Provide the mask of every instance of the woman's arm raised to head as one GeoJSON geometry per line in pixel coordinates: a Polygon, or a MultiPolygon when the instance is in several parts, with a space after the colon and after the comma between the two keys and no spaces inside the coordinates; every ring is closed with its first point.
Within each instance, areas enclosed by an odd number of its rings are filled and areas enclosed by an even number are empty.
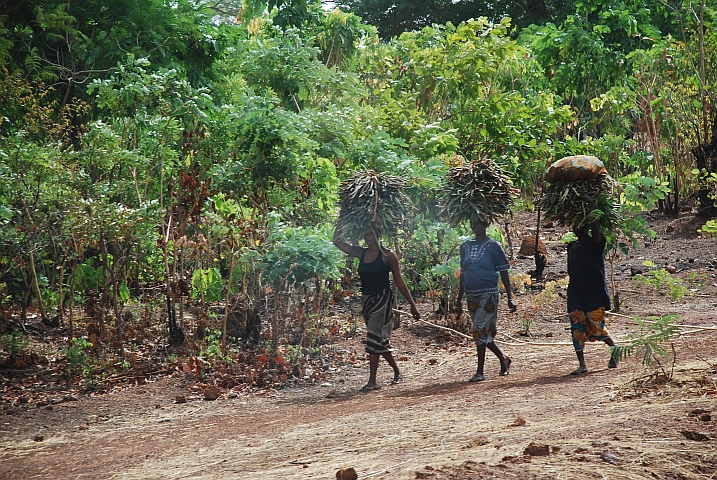
{"type": "Polygon", "coordinates": [[[362,247],[352,245],[347,243],[340,238],[340,229],[337,227],[334,232],[332,243],[338,248],[342,251],[350,256],[360,258],[363,251],[362,247]]]}
{"type": "MultiPolygon", "coordinates": [[[[589,224],[592,239],[595,244],[601,243],[603,238],[598,221],[594,221],[589,224]]],[[[591,211],[597,209],[597,200],[585,193],[582,193],[581,198],[587,202],[589,207],[591,211]]]]}

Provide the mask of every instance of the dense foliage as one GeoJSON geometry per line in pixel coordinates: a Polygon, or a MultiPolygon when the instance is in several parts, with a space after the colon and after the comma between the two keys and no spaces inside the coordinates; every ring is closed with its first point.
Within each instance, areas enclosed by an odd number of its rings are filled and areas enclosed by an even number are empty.
{"type": "Polygon", "coordinates": [[[614,242],[646,232],[639,211],[655,208],[675,213],[685,198],[698,196],[700,212],[712,213],[717,144],[715,8],[702,2],[613,1],[549,2],[396,2],[394,11],[382,2],[339,1],[365,18],[336,9],[324,10],[319,0],[217,1],[114,0],[77,2],[53,0],[3,0],[0,21],[0,323],[0,333],[27,321],[28,309],[36,309],[45,322],[69,326],[69,338],[84,337],[118,355],[124,355],[127,327],[139,307],[157,312],[164,322],[166,339],[177,346],[202,335],[209,322],[224,335],[267,342],[273,349],[306,344],[323,330],[321,310],[352,274],[330,243],[340,184],[357,171],[385,172],[405,179],[405,193],[415,208],[404,226],[385,241],[401,252],[410,288],[448,295],[452,286],[448,272],[461,233],[436,218],[446,172],[463,160],[492,159],[522,192],[524,205],[532,205],[546,167],[558,157],[582,154],[598,156],[619,185],[620,209],[614,242]],[[259,336],[251,319],[260,310],[266,327],[259,336]],[[190,300],[199,310],[190,317],[184,308],[190,300]]]}

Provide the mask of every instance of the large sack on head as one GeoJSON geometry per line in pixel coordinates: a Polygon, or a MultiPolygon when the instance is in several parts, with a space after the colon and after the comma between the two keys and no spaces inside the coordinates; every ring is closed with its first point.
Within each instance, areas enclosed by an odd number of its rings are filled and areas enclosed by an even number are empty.
{"type": "Polygon", "coordinates": [[[575,156],[567,156],[553,163],[546,172],[544,177],[545,181],[551,183],[561,181],[575,181],[587,179],[594,179],[603,174],[607,174],[604,164],[597,158],[593,156],[583,155],[577,155],[575,156]]]}

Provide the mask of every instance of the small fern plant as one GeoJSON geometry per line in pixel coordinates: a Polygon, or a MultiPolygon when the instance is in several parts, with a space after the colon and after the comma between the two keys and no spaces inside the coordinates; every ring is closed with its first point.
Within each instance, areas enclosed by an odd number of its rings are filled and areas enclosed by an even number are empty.
{"type": "Polygon", "coordinates": [[[678,319],[677,315],[668,315],[663,317],[649,316],[645,319],[633,316],[633,320],[637,326],[638,330],[627,335],[628,344],[612,346],[612,357],[619,361],[634,355],[642,357],[642,364],[648,366],[655,363],[667,378],[671,378],[671,374],[666,371],[660,359],[668,360],[670,355],[665,346],[673,336],[679,335],[679,328],[676,324],[678,319]]]}

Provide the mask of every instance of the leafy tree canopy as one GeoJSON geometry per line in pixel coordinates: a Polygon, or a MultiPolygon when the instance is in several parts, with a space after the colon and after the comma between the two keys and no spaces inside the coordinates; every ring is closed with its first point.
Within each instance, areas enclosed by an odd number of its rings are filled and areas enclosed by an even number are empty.
{"type": "Polygon", "coordinates": [[[408,31],[415,31],[434,24],[443,24],[450,22],[456,25],[472,18],[485,17],[497,23],[504,17],[511,17],[515,26],[523,26],[533,23],[542,24],[548,21],[560,21],[571,11],[573,2],[560,0],[523,0],[519,1],[499,0],[495,1],[475,0],[463,0],[459,1],[449,0],[340,0],[336,2],[341,8],[360,16],[367,23],[376,26],[382,39],[387,39],[408,31]]]}

